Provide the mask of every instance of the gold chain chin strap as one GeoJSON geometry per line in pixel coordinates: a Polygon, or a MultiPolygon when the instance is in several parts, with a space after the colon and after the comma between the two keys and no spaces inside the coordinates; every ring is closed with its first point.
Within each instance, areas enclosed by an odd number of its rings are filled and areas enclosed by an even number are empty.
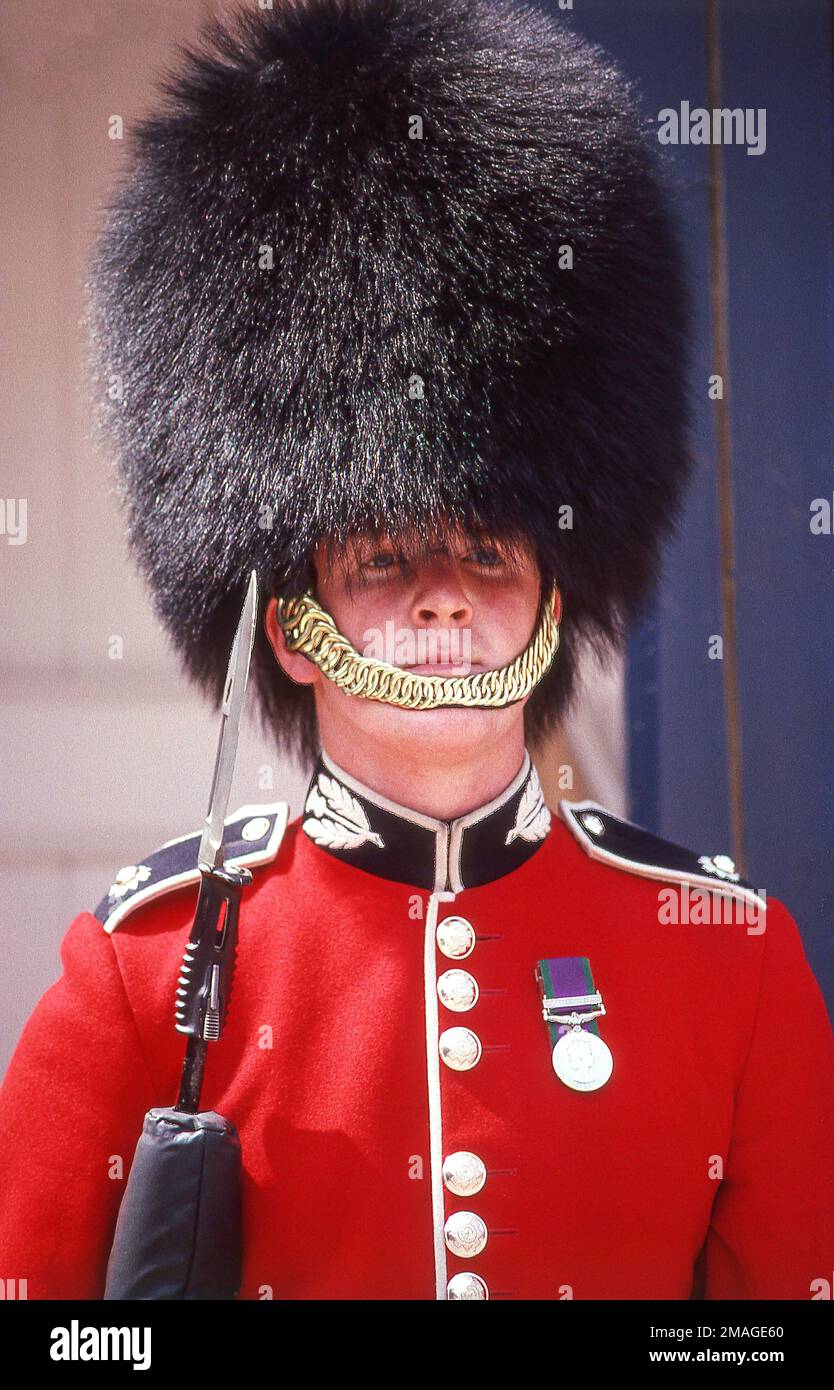
{"type": "Polygon", "coordinates": [[[518,702],[531,692],[549,669],[558,648],[561,605],[558,589],[554,586],[536,629],[525,650],[504,667],[467,676],[431,676],[412,672],[358,653],[351,643],[339,632],[330,614],[321,607],[311,593],[277,601],[277,616],[289,650],[302,653],[343,690],[348,693],[419,712],[445,706],[499,707],[518,702]]]}

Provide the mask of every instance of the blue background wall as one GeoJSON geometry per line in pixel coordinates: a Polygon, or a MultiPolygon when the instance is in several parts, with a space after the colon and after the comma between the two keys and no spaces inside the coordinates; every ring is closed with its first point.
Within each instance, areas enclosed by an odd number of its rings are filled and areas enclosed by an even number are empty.
{"type": "MultiPolygon", "coordinates": [[[[808,956],[834,1015],[834,881],[832,873],[831,715],[832,537],[810,532],[810,503],[834,492],[831,445],[832,33],[829,5],[820,0],[723,0],[719,7],[720,106],[766,109],[766,151],[753,157],[741,145],[721,147],[725,193],[730,422],[735,525],[736,611],[746,873],[756,886],[787,903],[800,927],[808,956]]],[[[707,399],[707,377],[715,371],[710,306],[709,147],[663,146],[674,158],[696,313],[692,382],[694,421],[692,443],[698,469],[678,541],[670,550],[662,589],[630,645],[627,689],[632,819],[702,853],[732,852],[723,663],[708,658],[708,637],[722,632],[716,481],[715,405],[707,399]]],[[[638,86],[646,115],[654,121],[663,107],[707,106],[707,29],[705,0],[576,0],[568,19],[579,32],[603,45],[638,86]]]]}

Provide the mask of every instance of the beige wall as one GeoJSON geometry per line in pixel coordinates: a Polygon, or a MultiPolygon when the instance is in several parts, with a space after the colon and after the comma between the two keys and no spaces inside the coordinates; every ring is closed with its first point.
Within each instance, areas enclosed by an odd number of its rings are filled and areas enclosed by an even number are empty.
{"type": "MultiPolygon", "coordinates": [[[[3,192],[2,250],[6,291],[2,311],[5,366],[0,497],[27,500],[28,536],[24,545],[11,545],[0,535],[0,581],[3,621],[0,627],[0,933],[0,1072],[42,991],[60,974],[59,942],[76,911],[95,906],[123,862],[135,862],[162,841],[197,827],[205,811],[216,736],[216,720],[184,682],[126,555],[108,464],[91,446],[80,361],[81,284],[97,213],[118,170],[124,146],[107,138],[108,118],[121,113],[127,128],[149,99],[153,76],[173,59],[173,43],[192,34],[200,20],[224,6],[192,0],[4,0],[2,19],[0,154],[3,192]],[[108,656],[113,636],[123,639],[123,659],[108,656]]],[[[557,742],[539,762],[547,785],[560,763],[571,762],[576,776],[571,797],[593,795],[616,810],[624,809],[621,671],[591,681],[592,693],[572,723],[570,743],[557,742]]],[[[306,775],[281,763],[250,726],[244,735],[231,804],[286,798],[297,814],[306,775]],[[274,792],[263,788],[264,767],[272,769],[274,792]]]]}

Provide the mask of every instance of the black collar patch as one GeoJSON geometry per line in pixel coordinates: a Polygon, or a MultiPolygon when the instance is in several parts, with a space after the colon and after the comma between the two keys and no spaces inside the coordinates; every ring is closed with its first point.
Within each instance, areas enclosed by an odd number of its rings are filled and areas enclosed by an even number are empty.
{"type": "MultiPolygon", "coordinates": [[[[169,841],[137,864],[128,865],[120,869],[108,893],[96,907],[94,914],[109,934],[141,905],[176,888],[199,883],[200,873],[197,864],[202,828],[188,835],[169,841]]],[[[271,862],[277,855],[288,819],[288,804],[282,802],[269,805],[253,805],[241,807],[226,819],[223,839],[225,863],[253,867],[271,862]]]]}
{"type": "Polygon", "coordinates": [[[322,752],[315,766],[304,805],[303,830],[313,842],[328,853],[379,877],[434,891],[458,891],[487,884],[515,870],[535,853],[549,833],[551,819],[535,769],[526,750],[522,767],[505,792],[482,807],[450,821],[436,820],[393,802],[357,781],[322,752]]]}
{"type": "Polygon", "coordinates": [[[569,828],[590,857],[642,876],[665,881],[696,884],[732,896],[756,906],[766,907],[766,902],[737,871],[734,862],[725,854],[701,855],[667,840],[615,815],[591,801],[573,802],[561,800],[560,811],[569,828]]]}

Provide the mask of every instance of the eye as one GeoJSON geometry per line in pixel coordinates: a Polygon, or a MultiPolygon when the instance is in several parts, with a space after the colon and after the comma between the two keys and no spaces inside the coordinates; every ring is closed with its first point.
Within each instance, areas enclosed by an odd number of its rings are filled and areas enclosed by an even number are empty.
{"type": "Polygon", "coordinates": [[[391,551],[378,551],[362,562],[360,569],[374,573],[390,573],[399,568],[403,562],[403,557],[391,551]]]}
{"type": "Polygon", "coordinates": [[[466,558],[475,561],[475,563],[484,568],[494,568],[502,564],[503,558],[499,551],[493,547],[481,547],[471,552],[466,558]]]}

